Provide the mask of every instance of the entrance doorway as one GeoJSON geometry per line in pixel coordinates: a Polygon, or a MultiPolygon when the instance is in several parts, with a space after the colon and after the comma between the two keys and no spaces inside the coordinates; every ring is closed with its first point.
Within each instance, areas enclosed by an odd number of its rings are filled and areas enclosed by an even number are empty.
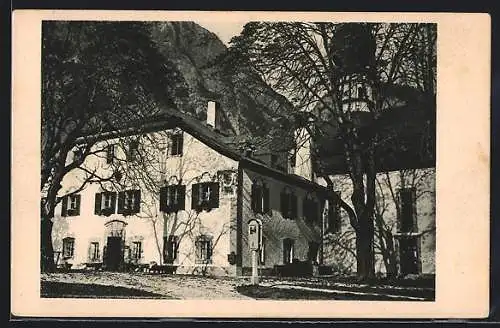
{"type": "Polygon", "coordinates": [[[114,271],[118,271],[123,269],[124,261],[125,229],[126,223],[122,221],[118,220],[113,220],[105,223],[106,235],[106,243],[103,261],[104,267],[107,270],[114,271]]]}
{"type": "Polygon", "coordinates": [[[400,268],[401,274],[405,275],[410,274],[419,274],[419,264],[418,243],[418,239],[414,237],[415,238],[402,238],[399,240],[400,262],[400,268]]]}
{"type": "Polygon", "coordinates": [[[123,262],[122,241],[122,237],[108,237],[107,240],[105,265],[108,270],[113,271],[117,271],[120,269],[123,262]]]}

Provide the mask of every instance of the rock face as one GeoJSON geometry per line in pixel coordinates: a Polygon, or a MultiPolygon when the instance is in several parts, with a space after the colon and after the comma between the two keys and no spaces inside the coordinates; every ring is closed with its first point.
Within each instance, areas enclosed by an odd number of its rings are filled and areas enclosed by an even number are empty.
{"type": "Polygon", "coordinates": [[[234,67],[230,70],[225,69],[217,60],[228,51],[226,47],[216,35],[192,22],[157,22],[152,24],[152,37],[164,55],[175,64],[187,87],[188,93],[176,100],[180,110],[191,114],[202,121],[206,120],[207,101],[217,101],[220,109],[220,130],[229,134],[257,137],[266,135],[274,125],[272,118],[276,113],[291,110],[291,106],[284,97],[276,93],[264,81],[249,76],[247,71],[234,67]]]}

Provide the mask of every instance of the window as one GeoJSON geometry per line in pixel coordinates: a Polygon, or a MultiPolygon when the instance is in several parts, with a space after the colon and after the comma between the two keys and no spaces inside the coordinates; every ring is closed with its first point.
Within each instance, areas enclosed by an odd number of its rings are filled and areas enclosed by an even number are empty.
{"type": "Polygon", "coordinates": [[[128,145],[127,160],[129,161],[133,161],[137,159],[139,146],[139,141],[137,140],[131,140],[128,145]]]}
{"type": "Polygon", "coordinates": [[[177,260],[178,256],[179,241],[179,237],[178,236],[170,235],[172,236],[164,237],[164,262],[167,263],[173,263],[177,260]]]}
{"type": "Polygon", "coordinates": [[[111,144],[107,146],[106,151],[106,163],[108,164],[112,164],[114,160],[115,156],[115,145],[113,144],[111,144]]]}
{"type": "Polygon", "coordinates": [[[307,223],[313,223],[318,221],[319,217],[318,203],[313,199],[311,198],[305,198],[303,201],[303,215],[307,223]]]}
{"type": "Polygon", "coordinates": [[[292,239],[287,238],[283,240],[283,263],[286,264],[292,263],[294,256],[294,240],[292,239]]]}
{"type": "Polygon", "coordinates": [[[293,219],[297,218],[297,197],[294,193],[289,190],[283,190],[280,196],[280,206],[282,214],[284,218],[293,219]]]}
{"type": "Polygon", "coordinates": [[[62,201],[62,205],[61,216],[65,217],[68,216],[76,216],[80,215],[80,205],[81,195],[77,194],[67,196],[63,197],[62,201]]]}
{"type": "Polygon", "coordinates": [[[186,188],[185,185],[169,185],[171,186],[166,186],[160,189],[160,210],[166,213],[170,213],[185,209],[185,192],[186,188]]]}
{"type": "Polygon", "coordinates": [[[270,210],[270,200],[269,189],[265,183],[254,182],[252,186],[252,190],[251,199],[252,203],[251,204],[254,213],[268,213],[270,210]]]}
{"type": "Polygon", "coordinates": [[[335,192],[335,196],[328,199],[328,203],[324,210],[324,214],[326,217],[326,227],[325,231],[335,233],[340,231],[341,225],[340,204],[341,192],[335,192]]]}
{"type": "Polygon", "coordinates": [[[134,241],[132,244],[131,253],[130,255],[132,260],[139,260],[142,256],[142,242],[138,241],[134,241]]]}
{"type": "Polygon", "coordinates": [[[100,253],[99,244],[98,242],[92,242],[90,243],[89,252],[89,259],[92,263],[93,262],[99,261],[100,257],[100,253]]]}
{"type": "Polygon", "coordinates": [[[260,265],[264,265],[265,264],[265,260],[266,242],[266,238],[264,237],[262,237],[262,244],[260,245],[259,254],[259,263],[260,265]]]}
{"type": "Polygon", "coordinates": [[[415,190],[416,189],[412,188],[399,189],[400,209],[400,213],[399,224],[400,232],[416,232],[417,229],[416,224],[416,203],[415,190]]]}
{"type": "Polygon", "coordinates": [[[101,215],[108,216],[115,213],[116,197],[116,193],[114,192],[102,192],[100,193],[96,193],[95,198],[95,214],[97,215],[101,215]]]}
{"type": "Polygon", "coordinates": [[[119,192],[118,197],[118,208],[117,213],[119,214],[128,215],[135,214],[140,212],[140,207],[141,195],[140,190],[129,190],[125,191],[119,192]]]}
{"type": "Polygon", "coordinates": [[[195,243],[196,253],[196,263],[199,264],[208,264],[212,263],[212,253],[213,249],[212,237],[210,236],[202,235],[198,237],[197,238],[195,243]]]}
{"type": "Polygon", "coordinates": [[[181,133],[176,133],[171,136],[171,142],[172,146],[171,151],[171,155],[182,155],[183,153],[183,134],[181,133]]]}
{"type": "Polygon", "coordinates": [[[215,182],[207,182],[203,183],[193,184],[192,189],[192,208],[198,211],[204,210],[208,210],[219,207],[219,183],[215,182]]]}
{"type": "Polygon", "coordinates": [[[63,248],[62,255],[63,253],[63,258],[73,258],[74,254],[74,238],[68,237],[63,239],[63,248]]]}

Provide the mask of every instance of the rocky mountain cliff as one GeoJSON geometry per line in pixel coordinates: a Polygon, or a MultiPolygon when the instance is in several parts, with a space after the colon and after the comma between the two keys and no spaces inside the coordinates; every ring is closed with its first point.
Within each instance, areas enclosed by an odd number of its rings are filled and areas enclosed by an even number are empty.
{"type": "Polygon", "coordinates": [[[230,134],[258,137],[266,136],[273,126],[278,124],[274,118],[276,113],[281,113],[293,110],[291,106],[284,97],[276,93],[263,81],[250,76],[247,71],[234,67],[229,71],[222,66],[217,59],[227,51],[226,47],[215,34],[192,22],[156,22],[151,25],[153,39],[157,44],[162,54],[174,63],[188,88],[188,93],[185,97],[176,99],[179,109],[195,116],[202,121],[206,120],[206,112],[207,102],[211,100],[218,102],[222,113],[220,118],[222,130],[230,134]]]}

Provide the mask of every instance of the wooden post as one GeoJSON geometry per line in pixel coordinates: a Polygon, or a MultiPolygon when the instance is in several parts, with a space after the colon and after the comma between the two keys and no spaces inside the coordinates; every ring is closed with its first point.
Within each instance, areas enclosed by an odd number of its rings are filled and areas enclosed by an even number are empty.
{"type": "Polygon", "coordinates": [[[258,251],[259,250],[256,249],[252,250],[252,269],[251,284],[256,285],[260,284],[259,283],[258,268],[258,251]]]}

